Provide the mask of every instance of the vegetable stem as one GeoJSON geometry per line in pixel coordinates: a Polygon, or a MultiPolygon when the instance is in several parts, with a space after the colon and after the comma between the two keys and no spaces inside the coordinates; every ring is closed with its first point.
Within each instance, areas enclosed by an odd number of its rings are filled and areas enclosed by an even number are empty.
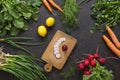
{"type": "Polygon", "coordinates": [[[37,43],[31,43],[19,42],[14,42],[17,44],[30,46],[36,46],[41,45],[46,43],[47,42],[37,43]]]}
{"type": "Polygon", "coordinates": [[[4,38],[6,39],[17,40],[32,40],[34,38],[24,37],[10,37],[8,38],[4,38]]]}

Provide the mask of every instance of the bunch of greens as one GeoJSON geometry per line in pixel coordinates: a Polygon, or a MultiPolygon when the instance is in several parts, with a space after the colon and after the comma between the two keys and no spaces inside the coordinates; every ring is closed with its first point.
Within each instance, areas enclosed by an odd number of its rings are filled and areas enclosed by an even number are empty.
{"type": "Polygon", "coordinates": [[[105,27],[101,27],[107,25],[108,25],[112,27],[118,25],[116,24],[120,23],[120,1],[118,0],[96,0],[96,1],[92,6],[92,17],[96,19],[96,24],[95,22],[96,28],[97,29],[99,29],[101,31],[105,31],[105,27]]]}
{"type": "Polygon", "coordinates": [[[37,7],[41,5],[41,0],[29,0],[25,1],[21,0],[1,0],[0,3],[0,37],[2,37],[6,35],[8,33],[10,33],[11,36],[16,36],[20,31],[24,30],[28,30],[28,25],[27,21],[30,19],[32,19],[37,20],[38,18],[37,14],[39,13],[39,7],[37,7]]]}
{"type": "Polygon", "coordinates": [[[11,55],[7,53],[7,54],[2,51],[2,48],[0,51],[0,70],[2,70],[10,73],[14,75],[20,80],[47,80],[47,79],[44,73],[44,70],[33,61],[31,57],[26,56],[22,55],[11,55]]]}
{"type": "Polygon", "coordinates": [[[61,16],[62,20],[63,18],[63,23],[67,24],[68,25],[66,29],[68,33],[69,32],[70,32],[71,29],[75,29],[78,25],[78,19],[77,18],[79,10],[79,6],[76,1],[77,0],[65,0],[63,7],[63,12],[61,16]]]}
{"type": "Polygon", "coordinates": [[[65,72],[62,72],[60,75],[64,77],[65,80],[71,80],[71,79],[75,74],[75,67],[70,67],[69,71],[65,72]]]}
{"type": "Polygon", "coordinates": [[[112,71],[108,71],[105,67],[106,66],[102,66],[97,62],[96,66],[94,68],[92,67],[91,66],[90,71],[93,73],[89,75],[83,75],[83,80],[114,80],[114,75],[113,77],[112,71]]]}
{"type": "Polygon", "coordinates": [[[32,53],[28,50],[21,46],[22,45],[32,46],[41,45],[45,43],[46,42],[36,43],[29,43],[25,41],[32,40],[32,38],[26,37],[9,37],[7,38],[0,38],[0,42],[3,42],[15,47],[23,51],[24,51],[33,57],[34,57],[32,53]]]}

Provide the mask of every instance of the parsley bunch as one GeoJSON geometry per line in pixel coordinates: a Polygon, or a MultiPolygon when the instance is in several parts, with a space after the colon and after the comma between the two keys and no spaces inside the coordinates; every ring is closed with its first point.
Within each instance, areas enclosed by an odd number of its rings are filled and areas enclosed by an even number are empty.
{"type": "Polygon", "coordinates": [[[120,15],[119,17],[120,13],[120,1],[118,0],[96,0],[96,1],[92,6],[92,17],[95,18],[96,21],[95,26],[96,24],[96,29],[97,29],[103,32],[105,31],[105,27],[101,27],[107,25],[108,25],[112,27],[118,25],[116,24],[120,23],[120,15]]]}

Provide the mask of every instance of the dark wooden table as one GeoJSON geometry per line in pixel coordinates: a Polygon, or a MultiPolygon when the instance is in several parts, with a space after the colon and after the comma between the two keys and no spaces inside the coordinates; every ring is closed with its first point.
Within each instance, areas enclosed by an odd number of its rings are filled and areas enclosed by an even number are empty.
{"type": "MultiPolygon", "coordinates": [[[[61,71],[60,69],[60,71],[54,68],[53,68],[52,72],[48,73],[47,74],[48,80],[64,80],[63,76],[60,75],[61,72],[67,72],[71,66],[75,66],[76,67],[75,74],[71,79],[72,80],[82,80],[82,72],[77,69],[77,67],[76,60],[83,56],[81,55],[85,53],[87,54],[95,52],[97,47],[99,46],[99,54],[104,57],[110,57],[108,56],[116,57],[110,50],[106,45],[102,39],[102,34],[104,34],[99,32],[99,30],[92,34],[90,32],[91,27],[95,27],[94,23],[95,23],[94,19],[92,19],[90,15],[91,15],[91,5],[96,1],[94,0],[93,0],[88,3],[82,6],[79,13],[78,17],[80,22],[78,31],[77,29],[71,32],[71,36],[75,37],[78,41],[77,44],[71,54],[65,65],[61,71]]],[[[41,58],[41,57],[47,46],[54,35],[57,30],[59,30],[64,31],[64,30],[67,25],[65,25],[63,24],[61,19],[59,15],[54,16],[55,20],[56,21],[54,27],[50,28],[48,28],[48,35],[44,38],[39,37],[37,33],[37,27],[40,25],[45,25],[45,19],[50,16],[53,16],[53,15],[49,13],[47,9],[46,9],[44,5],[43,4],[40,8],[40,12],[38,21],[37,22],[33,21],[28,22],[30,23],[29,27],[30,26],[29,30],[22,33],[18,36],[23,36],[32,37],[35,39],[31,42],[38,42],[47,41],[48,43],[40,46],[23,46],[32,52],[33,54],[39,58],[41,58]]],[[[120,77],[120,61],[111,59],[110,59],[106,61],[105,65],[107,69],[112,70],[115,78],[114,80],[120,80],[119,75],[120,77]]],[[[25,53],[9,45],[0,43],[0,45],[3,45],[5,49],[3,50],[6,52],[13,54],[23,54],[25,53]]],[[[15,77],[15,76],[3,71],[0,71],[0,80],[17,80],[15,77]]],[[[119,25],[115,27],[113,29],[119,40],[120,38],[120,25],[119,25]]],[[[62,5],[64,0],[54,0],[57,4],[62,5]]],[[[42,67],[45,65],[42,63],[40,63],[40,66],[42,67]]],[[[56,12],[55,8],[54,11],[56,12]]],[[[107,36],[107,33],[103,33],[106,34],[107,36]]]]}

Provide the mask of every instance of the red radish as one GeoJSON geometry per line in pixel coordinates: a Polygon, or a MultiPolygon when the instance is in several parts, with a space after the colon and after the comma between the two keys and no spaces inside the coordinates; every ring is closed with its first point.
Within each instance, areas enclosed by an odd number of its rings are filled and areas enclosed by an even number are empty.
{"type": "Polygon", "coordinates": [[[85,67],[84,67],[83,63],[80,63],[78,66],[78,67],[80,70],[84,70],[85,67]]]}
{"type": "Polygon", "coordinates": [[[62,48],[63,51],[67,51],[68,47],[67,45],[63,45],[62,48]]]}
{"type": "Polygon", "coordinates": [[[87,59],[85,59],[83,63],[85,65],[83,66],[87,66],[86,67],[90,65],[90,61],[87,59]]]}
{"type": "Polygon", "coordinates": [[[106,60],[105,58],[99,58],[98,61],[100,64],[104,64],[106,60]]]}
{"type": "Polygon", "coordinates": [[[85,67],[84,70],[85,71],[89,71],[89,67],[85,67]]]}
{"type": "Polygon", "coordinates": [[[96,59],[100,57],[98,53],[94,53],[93,55],[95,59],[96,57],[96,59]]]}
{"type": "Polygon", "coordinates": [[[94,59],[94,56],[90,54],[91,55],[88,55],[87,59],[92,60],[94,59]]]}
{"type": "Polygon", "coordinates": [[[91,66],[94,67],[96,66],[96,61],[95,60],[91,60],[90,63],[91,66]]]}
{"type": "Polygon", "coordinates": [[[90,75],[92,73],[89,71],[84,71],[84,75],[90,75]]]}

